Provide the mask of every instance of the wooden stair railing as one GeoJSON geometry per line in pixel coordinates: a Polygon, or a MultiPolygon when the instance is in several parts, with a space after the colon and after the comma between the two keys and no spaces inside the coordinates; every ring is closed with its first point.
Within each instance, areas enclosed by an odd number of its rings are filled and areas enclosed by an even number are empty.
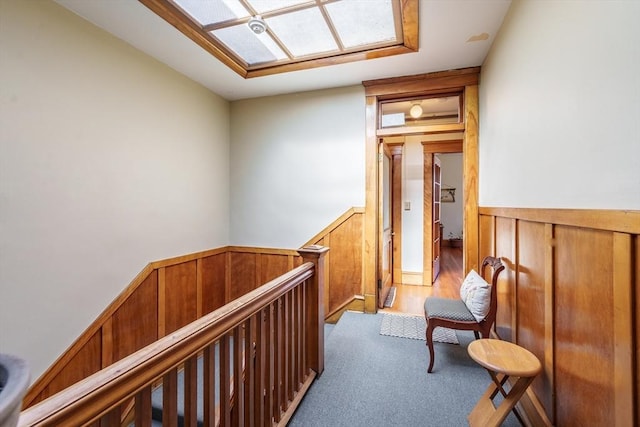
{"type": "MultiPolygon", "coordinates": [[[[228,246],[152,262],[141,271],[87,328],[30,387],[23,401],[23,409],[32,406],[171,333],[301,264],[302,260],[298,250],[228,246]]],[[[351,208],[310,240],[303,246],[318,245],[331,248],[325,259],[324,313],[329,322],[335,322],[344,310],[364,311],[363,284],[363,208],[351,208]]]]}
{"type": "Polygon", "coordinates": [[[18,426],[78,426],[82,425],[121,426],[129,408],[133,407],[133,419],[138,427],[151,425],[152,408],[151,403],[152,387],[160,382],[163,388],[162,416],[164,425],[177,425],[178,410],[182,409],[184,424],[188,426],[269,425],[286,425],[314,378],[324,370],[324,257],[329,248],[300,249],[304,264],[189,324],[22,412],[18,426]],[[184,382],[184,405],[178,409],[178,369],[183,369],[184,382]],[[198,374],[203,385],[202,397],[197,395],[198,374]],[[196,369],[198,357],[203,357],[203,370],[196,369]],[[202,408],[202,420],[197,419],[198,402],[202,408]]]}

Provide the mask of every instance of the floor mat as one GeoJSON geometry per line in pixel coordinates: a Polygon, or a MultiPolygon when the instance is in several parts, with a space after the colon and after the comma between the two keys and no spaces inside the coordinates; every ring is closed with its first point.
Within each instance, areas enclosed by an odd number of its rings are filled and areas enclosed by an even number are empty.
{"type": "MultiPolygon", "coordinates": [[[[425,340],[426,326],[426,320],[421,316],[394,314],[385,313],[381,323],[380,334],[390,336],[414,339],[425,340]]],[[[460,344],[454,330],[447,328],[437,327],[433,332],[433,338],[434,342],[438,342],[454,344],[460,344]]]]}

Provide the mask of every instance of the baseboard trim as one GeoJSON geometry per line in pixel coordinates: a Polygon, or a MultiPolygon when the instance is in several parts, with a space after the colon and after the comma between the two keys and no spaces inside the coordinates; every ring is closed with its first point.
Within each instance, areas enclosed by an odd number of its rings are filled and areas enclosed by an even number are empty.
{"type": "Polygon", "coordinates": [[[407,272],[403,271],[402,274],[402,284],[405,285],[417,285],[422,286],[423,284],[423,273],[419,272],[407,272]]]}
{"type": "Polygon", "coordinates": [[[337,323],[340,318],[345,311],[350,311],[365,312],[365,298],[359,295],[355,295],[354,297],[346,301],[331,313],[325,316],[325,322],[330,323],[337,323]]]}

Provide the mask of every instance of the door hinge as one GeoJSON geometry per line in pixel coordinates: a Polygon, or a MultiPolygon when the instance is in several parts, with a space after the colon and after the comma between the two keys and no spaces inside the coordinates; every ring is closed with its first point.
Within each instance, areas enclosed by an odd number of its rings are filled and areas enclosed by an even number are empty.
{"type": "Polygon", "coordinates": [[[382,280],[380,279],[378,279],[377,283],[378,289],[382,289],[382,280]]]}

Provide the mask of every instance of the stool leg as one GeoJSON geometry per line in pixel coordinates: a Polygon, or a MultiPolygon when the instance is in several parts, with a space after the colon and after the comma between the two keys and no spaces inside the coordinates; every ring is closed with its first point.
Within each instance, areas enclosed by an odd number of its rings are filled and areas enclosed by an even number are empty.
{"type": "MultiPolygon", "coordinates": [[[[508,377],[504,376],[499,378],[500,381],[491,383],[472,411],[467,418],[470,426],[475,427],[496,427],[500,426],[509,413],[515,406],[534,378],[534,377],[520,377],[506,395],[501,385],[505,383],[508,377]],[[501,390],[504,398],[498,407],[495,407],[492,400],[501,390]]],[[[522,425],[522,420],[514,410],[514,412],[522,425]]]]}
{"type": "MultiPolygon", "coordinates": [[[[496,374],[492,371],[488,370],[493,380],[496,385],[496,388],[490,398],[493,400],[497,395],[498,391],[503,397],[507,397],[507,393],[504,388],[504,385],[508,379],[508,376],[501,374],[496,374]]],[[[512,411],[520,423],[522,425],[526,425],[525,424],[519,413],[516,410],[513,406],[512,411]]]]}
{"type": "MultiPolygon", "coordinates": [[[[517,380],[512,389],[507,394],[504,399],[492,415],[487,422],[487,426],[500,426],[509,413],[515,406],[530,384],[533,381],[534,377],[522,377],[517,380]]],[[[522,421],[516,412],[518,419],[522,424],[522,421]]]]}
{"type": "Polygon", "coordinates": [[[508,378],[509,377],[503,374],[497,374],[490,370],[488,371],[492,379],[496,386],[496,388],[492,395],[491,394],[491,399],[494,399],[496,395],[497,397],[498,392],[504,396],[508,393],[505,392],[504,387],[503,387],[506,382],[508,378]]]}
{"type": "Polygon", "coordinates": [[[497,393],[496,385],[492,381],[489,385],[486,390],[480,398],[475,406],[469,414],[467,419],[471,427],[484,427],[488,425],[487,421],[491,415],[495,412],[495,408],[492,399],[497,393]]]}

